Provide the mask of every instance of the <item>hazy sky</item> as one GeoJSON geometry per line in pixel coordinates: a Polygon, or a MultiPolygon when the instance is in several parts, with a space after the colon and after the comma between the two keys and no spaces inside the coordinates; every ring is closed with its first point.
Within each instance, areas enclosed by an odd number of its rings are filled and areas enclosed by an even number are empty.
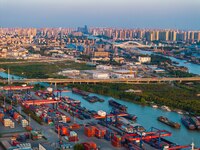
{"type": "Polygon", "coordinates": [[[0,27],[73,27],[82,26],[86,24],[89,26],[106,27],[116,27],[139,28],[168,28],[191,29],[196,29],[200,30],[200,0],[0,0],[0,27]]]}

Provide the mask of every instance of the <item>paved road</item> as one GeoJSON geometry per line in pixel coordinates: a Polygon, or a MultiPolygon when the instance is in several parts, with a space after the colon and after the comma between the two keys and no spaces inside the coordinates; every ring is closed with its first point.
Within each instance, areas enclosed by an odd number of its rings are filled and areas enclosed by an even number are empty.
{"type": "MultiPolygon", "coordinates": [[[[42,79],[22,79],[10,80],[10,83],[28,83],[37,82],[54,83],[88,83],[127,83],[131,84],[135,83],[138,84],[142,83],[142,84],[146,83],[157,82],[174,82],[172,81],[181,82],[186,82],[195,81],[199,82],[200,81],[200,77],[194,77],[176,78],[168,78],[165,77],[161,78],[140,78],[126,79],[122,78],[112,79],[56,79],[52,78],[42,79]]],[[[3,79],[1,80],[0,81],[0,82],[5,83],[8,81],[3,79]]]]}

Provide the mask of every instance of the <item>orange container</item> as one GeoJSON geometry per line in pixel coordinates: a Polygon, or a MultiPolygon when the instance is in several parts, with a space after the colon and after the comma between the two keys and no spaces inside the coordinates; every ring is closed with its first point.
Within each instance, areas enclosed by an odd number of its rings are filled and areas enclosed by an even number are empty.
{"type": "Polygon", "coordinates": [[[69,133],[67,127],[62,126],[61,131],[62,131],[62,135],[67,135],[65,136],[69,135],[69,133]]]}
{"type": "Polygon", "coordinates": [[[88,143],[90,147],[90,148],[94,149],[98,147],[97,146],[96,143],[92,142],[88,142],[88,143]]]}
{"type": "Polygon", "coordinates": [[[15,112],[14,113],[13,117],[15,120],[19,118],[20,114],[19,116],[19,113],[15,112]]]}
{"type": "Polygon", "coordinates": [[[84,132],[86,136],[91,137],[95,135],[95,129],[97,129],[93,126],[88,126],[84,128],[84,132]]]}
{"type": "Polygon", "coordinates": [[[80,129],[80,125],[78,124],[73,124],[69,127],[74,130],[79,129],[80,129]]]}
{"type": "Polygon", "coordinates": [[[32,129],[32,127],[28,126],[26,126],[26,130],[29,131],[33,130],[32,129]]]}
{"type": "Polygon", "coordinates": [[[111,144],[115,147],[121,147],[121,142],[116,141],[112,139],[111,142],[111,144]]]}
{"type": "Polygon", "coordinates": [[[70,122],[71,121],[70,117],[66,117],[66,122],[70,122]]]}
{"type": "Polygon", "coordinates": [[[114,135],[112,138],[114,141],[121,142],[121,136],[117,135],[114,135]]]}
{"type": "Polygon", "coordinates": [[[4,114],[2,113],[0,113],[0,118],[3,118],[4,116],[4,114]]]}

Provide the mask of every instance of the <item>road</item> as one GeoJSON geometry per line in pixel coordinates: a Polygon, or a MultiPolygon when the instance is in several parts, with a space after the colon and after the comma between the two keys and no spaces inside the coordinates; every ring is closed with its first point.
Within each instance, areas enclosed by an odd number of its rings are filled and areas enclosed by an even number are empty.
{"type": "MultiPolygon", "coordinates": [[[[134,83],[138,83],[136,84],[143,83],[160,82],[174,82],[172,81],[181,82],[187,82],[196,81],[200,81],[200,77],[194,77],[176,78],[168,78],[165,77],[161,78],[140,78],[126,79],[122,78],[112,79],[56,79],[52,78],[42,79],[23,79],[9,80],[11,84],[12,83],[29,83],[38,82],[53,83],[57,84],[58,83],[130,83],[128,84],[134,83]]],[[[5,83],[8,81],[3,79],[1,80],[0,81],[1,83],[5,83]]]]}

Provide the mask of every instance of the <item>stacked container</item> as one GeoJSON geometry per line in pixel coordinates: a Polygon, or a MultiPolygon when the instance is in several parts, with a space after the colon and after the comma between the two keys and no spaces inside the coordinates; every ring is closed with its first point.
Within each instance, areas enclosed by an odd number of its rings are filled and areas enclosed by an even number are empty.
{"type": "Polygon", "coordinates": [[[93,137],[95,134],[95,127],[93,126],[85,126],[84,130],[84,134],[88,137],[93,137]]]}
{"type": "Polygon", "coordinates": [[[28,122],[26,119],[22,119],[21,124],[22,122],[22,127],[26,128],[24,127],[28,126],[29,123],[28,122]]]}
{"type": "Polygon", "coordinates": [[[111,143],[114,147],[121,147],[121,136],[118,135],[114,135],[112,138],[111,143]]]}
{"type": "Polygon", "coordinates": [[[75,130],[76,130],[80,129],[80,125],[79,124],[75,124],[75,123],[71,125],[70,128],[70,129],[75,130]]]}
{"type": "Polygon", "coordinates": [[[84,149],[85,150],[97,150],[97,147],[96,143],[92,142],[86,142],[88,143],[83,143],[84,149]]]}
{"type": "Polygon", "coordinates": [[[10,128],[15,128],[15,124],[12,120],[10,123],[10,128]]]}
{"type": "Polygon", "coordinates": [[[0,122],[3,122],[4,114],[2,113],[0,113],[0,122]]]}
{"type": "Polygon", "coordinates": [[[78,137],[77,133],[74,131],[70,131],[70,134],[68,138],[69,140],[69,142],[75,142],[79,140],[78,137]]]}
{"type": "Polygon", "coordinates": [[[21,116],[19,113],[15,112],[14,111],[13,117],[16,121],[20,121],[19,120],[21,116]]]}
{"type": "Polygon", "coordinates": [[[10,127],[10,123],[12,122],[11,119],[4,119],[3,123],[5,127],[10,127]]]}
{"type": "Polygon", "coordinates": [[[106,133],[106,128],[100,126],[96,126],[98,127],[95,127],[95,136],[98,138],[104,138],[104,137],[106,133]]]}

